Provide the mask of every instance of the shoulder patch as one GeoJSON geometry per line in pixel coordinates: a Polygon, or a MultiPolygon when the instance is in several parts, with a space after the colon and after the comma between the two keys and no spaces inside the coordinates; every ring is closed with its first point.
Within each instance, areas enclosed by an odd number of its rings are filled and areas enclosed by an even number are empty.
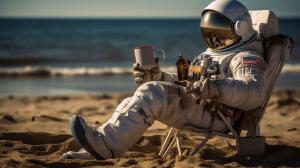
{"type": "Polygon", "coordinates": [[[242,65],[254,65],[256,66],[263,71],[265,71],[267,67],[266,63],[263,58],[262,58],[255,56],[246,56],[242,57],[242,65]]]}

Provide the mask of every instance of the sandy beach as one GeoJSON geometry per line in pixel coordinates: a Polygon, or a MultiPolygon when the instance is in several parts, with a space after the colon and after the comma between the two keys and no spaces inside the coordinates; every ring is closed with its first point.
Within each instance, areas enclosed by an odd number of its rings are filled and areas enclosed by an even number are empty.
{"type": "MultiPolygon", "coordinates": [[[[123,98],[131,94],[117,94],[93,96],[50,96],[28,97],[16,97],[12,96],[0,98],[0,145],[1,143],[0,163],[1,167],[83,167],[87,166],[124,167],[194,167],[227,166],[231,167],[242,166],[270,166],[275,167],[279,166],[300,167],[300,92],[284,91],[275,91],[273,95],[261,124],[262,128],[262,133],[266,138],[266,151],[265,155],[261,157],[244,159],[237,156],[235,142],[232,140],[216,137],[210,140],[208,144],[199,153],[192,157],[178,157],[175,147],[165,159],[160,159],[156,157],[168,127],[158,122],[151,126],[141,139],[121,158],[111,159],[103,161],[89,160],[70,160],[64,161],[60,160],[61,153],[71,150],[79,150],[80,146],[71,138],[69,127],[69,119],[74,114],[79,114],[86,118],[91,124],[100,125],[106,121],[112,114],[113,111],[123,98]]],[[[183,136],[183,153],[189,151],[200,136],[192,136],[190,133],[183,136]]]]}

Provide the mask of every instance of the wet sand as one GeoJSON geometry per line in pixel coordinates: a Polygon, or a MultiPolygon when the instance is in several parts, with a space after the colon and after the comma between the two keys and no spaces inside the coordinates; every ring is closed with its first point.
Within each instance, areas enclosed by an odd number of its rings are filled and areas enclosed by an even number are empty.
{"type": "MultiPolygon", "coordinates": [[[[164,159],[158,159],[157,154],[162,143],[168,127],[160,123],[156,122],[132,148],[121,158],[111,159],[103,161],[89,160],[70,160],[64,161],[60,160],[61,154],[69,150],[79,150],[80,146],[72,139],[69,129],[69,119],[74,114],[79,114],[86,118],[91,124],[100,125],[106,121],[112,114],[113,111],[123,98],[131,94],[122,94],[91,96],[55,96],[33,97],[11,97],[0,98],[0,163],[1,167],[83,167],[87,166],[124,167],[196,167],[227,166],[231,167],[242,166],[293,166],[300,167],[300,92],[282,91],[276,91],[273,95],[261,124],[262,128],[262,133],[266,138],[266,152],[264,156],[253,158],[239,158],[236,153],[236,146],[233,140],[216,137],[210,140],[208,143],[199,153],[192,157],[178,157],[176,148],[172,149],[169,155],[164,159]]],[[[183,149],[183,153],[188,153],[192,148],[195,142],[199,140],[200,136],[193,136],[189,133],[182,135],[183,149]]]]}

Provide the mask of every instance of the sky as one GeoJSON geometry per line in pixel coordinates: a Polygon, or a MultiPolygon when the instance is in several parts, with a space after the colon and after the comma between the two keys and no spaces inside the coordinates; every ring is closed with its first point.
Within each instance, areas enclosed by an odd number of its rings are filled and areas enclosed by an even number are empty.
{"type": "MultiPolygon", "coordinates": [[[[201,12],[205,6],[213,0],[0,0],[0,17],[41,17],[64,18],[119,18],[196,18],[200,17],[201,12]]],[[[243,3],[250,9],[269,9],[275,12],[280,17],[300,17],[300,0],[239,0],[243,3]]]]}

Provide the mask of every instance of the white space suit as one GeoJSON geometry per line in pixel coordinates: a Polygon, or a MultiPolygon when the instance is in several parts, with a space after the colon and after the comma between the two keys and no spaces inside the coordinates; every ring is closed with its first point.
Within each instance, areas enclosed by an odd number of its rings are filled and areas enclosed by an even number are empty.
{"type": "MultiPolygon", "coordinates": [[[[199,82],[193,86],[196,91],[191,94],[187,94],[185,88],[174,83],[177,79],[176,74],[166,72],[162,72],[157,68],[152,75],[145,71],[141,72],[136,64],[134,68],[134,77],[139,86],[132,97],[126,98],[117,108],[110,119],[100,127],[96,129],[87,125],[83,118],[79,116],[73,116],[71,123],[72,134],[79,144],[83,146],[95,159],[105,159],[119,157],[126,151],[135,144],[147,129],[156,120],[176,128],[181,128],[189,125],[195,127],[203,128],[221,132],[226,130],[226,126],[218,118],[214,118],[212,112],[216,106],[213,102],[220,103],[226,107],[224,112],[229,113],[232,117],[228,117],[233,125],[235,121],[235,110],[241,110],[245,111],[252,110],[258,107],[262,104],[265,97],[266,91],[265,79],[263,75],[266,65],[263,56],[263,50],[262,43],[256,40],[256,33],[253,29],[250,15],[247,9],[240,2],[233,0],[215,0],[205,8],[202,14],[201,26],[202,34],[209,47],[208,50],[196,57],[191,64],[198,65],[204,55],[210,55],[214,61],[218,64],[218,74],[212,79],[199,82]],[[203,101],[199,104],[195,104],[198,98],[214,100],[215,101],[203,101]]],[[[63,155],[64,158],[71,158],[77,157],[70,152],[63,155]]]]}

